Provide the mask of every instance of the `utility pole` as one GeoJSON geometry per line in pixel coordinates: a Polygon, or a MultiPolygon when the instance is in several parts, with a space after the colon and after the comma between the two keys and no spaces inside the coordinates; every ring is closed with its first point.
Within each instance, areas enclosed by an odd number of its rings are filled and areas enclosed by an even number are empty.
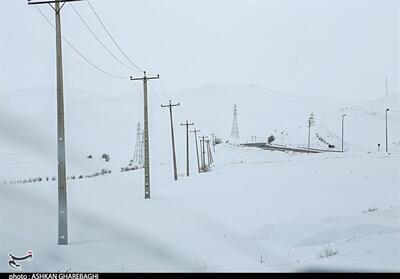
{"type": "Polygon", "coordinates": [[[210,166],[211,162],[210,157],[210,148],[209,141],[208,139],[205,141],[206,145],[207,161],[207,166],[210,166]]]}
{"type": "Polygon", "coordinates": [[[203,152],[204,146],[202,140],[202,139],[199,135],[200,147],[200,153],[201,165],[200,169],[202,173],[204,168],[203,152]]]}
{"type": "Polygon", "coordinates": [[[210,150],[210,160],[212,164],[213,162],[213,158],[211,150],[211,147],[210,150]]]}
{"type": "Polygon", "coordinates": [[[200,167],[200,163],[198,149],[197,136],[197,132],[201,131],[199,130],[197,130],[196,128],[192,131],[189,132],[193,132],[195,137],[196,149],[197,164],[198,168],[198,172],[200,173],[201,171],[200,167]]]}
{"type": "Polygon", "coordinates": [[[79,1],[81,0],[56,0],[54,1],[36,1],[34,2],[28,1],[28,5],[43,4],[49,4],[55,12],[56,50],[56,55],[57,73],[56,77],[57,83],[57,143],[58,163],[57,167],[58,199],[58,245],[68,245],[68,231],[67,208],[66,169],[65,142],[64,116],[63,77],[62,57],[61,24],[61,18],[60,14],[65,2],[79,1]]]}
{"type": "Polygon", "coordinates": [[[388,107],[385,112],[385,116],[386,130],[386,154],[388,151],[388,132],[387,117],[387,112],[389,111],[388,107]]]}
{"type": "Polygon", "coordinates": [[[159,75],[155,76],[150,76],[149,78],[146,74],[146,71],[143,72],[143,77],[134,78],[130,75],[130,80],[140,80],[143,82],[144,104],[144,136],[143,134],[144,140],[144,164],[145,172],[144,177],[145,195],[145,199],[150,199],[150,175],[149,142],[149,133],[148,129],[149,125],[148,116],[148,103],[147,88],[147,84],[148,80],[155,79],[159,79],[159,75]]]}
{"type": "Polygon", "coordinates": [[[207,142],[207,151],[208,159],[208,163],[209,167],[211,165],[213,161],[212,156],[210,144],[210,140],[205,141],[207,142]]]}
{"type": "Polygon", "coordinates": [[[174,175],[174,180],[177,180],[177,168],[176,161],[175,146],[174,135],[173,124],[172,107],[181,105],[179,104],[181,103],[173,104],[172,105],[171,100],[169,100],[169,104],[167,105],[162,105],[161,103],[161,107],[169,107],[170,117],[171,134],[172,140],[173,161],[174,175]]]}
{"type": "Polygon", "coordinates": [[[308,153],[310,150],[310,129],[313,124],[314,124],[314,116],[312,112],[308,120],[308,153]]]}
{"type": "Polygon", "coordinates": [[[346,114],[342,114],[342,140],[341,151],[344,152],[344,116],[346,116],[346,114]]]}
{"type": "Polygon", "coordinates": [[[201,136],[200,142],[201,146],[201,159],[202,165],[201,169],[203,172],[206,168],[205,157],[205,139],[209,137],[205,136],[201,136]]]}
{"type": "Polygon", "coordinates": [[[212,132],[211,137],[212,135],[212,141],[213,151],[215,154],[215,136],[212,132]]]}
{"type": "Polygon", "coordinates": [[[194,125],[194,123],[188,123],[187,119],[186,121],[187,122],[183,124],[181,123],[182,126],[186,126],[186,144],[187,142],[186,148],[187,164],[186,175],[189,176],[189,127],[190,125],[194,125]]]}
{"type": "Polygon", "coordinates": [[[139,158],[139,165],[142,169],[144,167],[143,163],[144,157],[143,150],[144,152],[144,130],[142,129],[140,133],[140,141],[139,158]]]}

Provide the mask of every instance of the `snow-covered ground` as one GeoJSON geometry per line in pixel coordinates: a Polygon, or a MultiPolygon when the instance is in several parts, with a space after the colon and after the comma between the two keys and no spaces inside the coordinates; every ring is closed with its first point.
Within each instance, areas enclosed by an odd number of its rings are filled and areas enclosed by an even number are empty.
{"type": "Polygon", "coordinates": [[[19,256],[32,249],[34,256],[32,261],[22,263],[24,271],[329,271],[400,271],[400,117],[399,94],[368,103],[351,103],[290,95],[253,86],[206,85],[171,96],[172,100],[182,104],[174,112],[179,180],[173,181],[168,111],[159,106],[168,100],[162,93],[150,89],[151,200],[144,200],[143,169],[120,173],[120,168],[127,165],[133,154],[137,121],[142,119],[141,96],[132,85],[133,92],[101,94],[66,87],[66,120],[67,172],[68,176],[92,173],[103,168],[112,169],[112,174],[79,180],[68,180],[69,246],[57,246],[57,181],[16,184],[8,182],[22,178],[56,176],[56,147],[55,96],[53,88],[40,88],[11,92],[1,92],[0,113],[1,142],[0,159],[0,271],[10,271],[7,264],[9,251],[19,256]],[[233,104],[238,104],[240,142],[250,142],[252,135],[263,141],[271,134],[275,135],[277,143],[303,147],[307,142],[307,117],[313,111],[317,122],[312,128],[312,147],[327,147],[315,137],[315,132],[338,148],[341,142],[341,115],[345,113],[345,153],[303,154],[272,152],[225,143],[229,139],[233,104]],[[215,134],[225,142],[216,146],[213,169],[207,173],[197,174],[193,138],[191,134],[191,177],[185,177],[185,130],[179,124],[187,119],[194,122],[204,135],[215,134]],[[390,154],[385,154],[385,108],[390,108],[388,120],[390,154]],[[110,154],[111,160],[107,163],[99,157],[104,152],[110,154]],[[381,151],[377,151],[377,143],[381,143],[381,151]],[[95,158],[86,159],[89,154],[95,158]]]}

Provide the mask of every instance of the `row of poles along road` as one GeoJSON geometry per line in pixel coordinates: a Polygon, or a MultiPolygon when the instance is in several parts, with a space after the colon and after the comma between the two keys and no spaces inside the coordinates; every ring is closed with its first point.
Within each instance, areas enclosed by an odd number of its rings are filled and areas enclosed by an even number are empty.
{"type": "MultiPolygon", "coordinates": [[[[389,108],[386,108],[385,111],[385,152],[387,153],[389,152],[388,145],[388,114],[389,108]]],[[[311,113],[308,119],[308,143],[307,147],[309,151],[310,149],[310,134],[311,126],[315,125],[314,124],[314,115],[315,114],[311,113]]],[[[346,115],[347,114],[342,114],[341,117],[341,152],[344,152],[344,119],[346,115]]],[[[378,143],[378,152],[380,148],[380,143],[378,143]]]]}
{"type": "MultiPolygon", "coordinates": [[[[148,89],[147,91],[148,80],[159,79],[159,75],[155,76],[147,76],[145,70],[143,77],[130,77],[130,80],[135,81],[140,80],[143,84],[144,108],[144,155],[145,199],[150,199],[150,165],[149,142],[149,138],[148,99],[148,89]]],[[[200,163],[197,140],[197,133],[201,130],[194,129],[193,132],[195,136],[198,167],[198,172],[204,172],[208,170],[213,161],[210,146],[210,142],[207,136],[200,136],[200,145],[201,165],[200,163]]],[[[171,131],[173,161],[174,176],[174,180],[177,180],[177,169],[175,145],[173,118],[173,107],[180,106],[180,103],[174,104],[169,99],[169,104],[164,105],[160,104],[162,108],[169,108],[171,131]]],[[[189,127],[195,124],[191,123],[187,122],[180,125],[186,126],[187,166],[186,175],[189,176],[189,127]]],[[[215,142],[214,135],[212,135],[213,141],[212,139],[213,146],[215,142]]]]}
{"type": "MultiPolygon", "coordinates": [[[[66,2],[74,2],[82,0],[56,0],[34,1],[28,0],[28,5],[35,5],[48,4],[55,12],[55,26],[51,24],[45,16],[39,11],[54,28],[56,33],[56,73],[57,88],[56,92],[57,100],[57,172],[58,198],[58,245],[68,245],[67,203],[65,142],[64,113],[63,71],[62,62],[62,38],[87,62],[98,70],[106,74],[113,76],[94,65],[84,57],[67,41],[61,36],[61,10],[64,6],[66,2]]],[[[150,199],[150,169],[149,138],[148,102],[147,93],[147,85],[149,80],[159,79],[159,75],[153,76],[147,76],[145,71],[143,71],[143,77],[134,77],[130,76],[130,80],[135,81],[142,81],[143,85],[144,111],[144,131],[143,135],[144,143],[144,177],[145,199],[150,199]]],[[[197,139],[198,139],[197,132],[201,131],[195,128],[192,132],[194,133],[196,141],[196,148],[198,168],[198,172],[204,172],[208,170],[213,161],[209,140],[207,136],[200,136],[200,160],[197,139]]],[[[177,181],[177,175],[175,149],[173,127],[172,108],[180,104],[172,104],[171,101],[166,105],[160,105],[163,107],[168,107],[170,112],[172,144],[173,150],[174,178],[177,181]]],[[[195,125],[187,121],[181,125],[186,126],[187,150],[187,166],[186,175],[189,176],[189,126],[195,125]]],[[[133,66],[140,70],[126,55],[117,45],[122,54],[130,61],[133,66]]],[[[95,14],[105,29],[96,12],[95,14]]],[[[214,135],[211,143],[215,144],[214,135]]],[[[89,1],[87,1],[91,8],[93,8],[89,1]]],[[[107,30],[106,30],[109,36],[112,37],[107,30]]],[[[115,44],[117,43],[112,39],[115,44]]]]}
{"type": "MultiPolygon", "coordinates": [[[[208,171],[209,168],[213,162],[213,159],[210,145],[210,141],[207,136],[199,136],[200,142],[200,157],[199,154],[198,137],[197,133],[201,131],[195,128],[190,132],[194,134],[196,152],[197,162],[198,171],[199,173],[208,171]]],[[[172,149],[174,180],[178,179],[176,158],[175,143],[174,131],[173,118],[173,107],[180,106],[180,103],[174,104],[169,99],[169,104],[165,105],[161,104],[161,108],[169,108],[170,122],[171,135],[172,149]]],[[[179,125],[186,127],[186,176],[190,176],[189,150],[189,126],[194,126],[194,123],[189,123],[186,119],[186,122],[179,125]]],[[[215,139],[212,133],[212,143],[214,149],[215,147],[215,139]]]]}

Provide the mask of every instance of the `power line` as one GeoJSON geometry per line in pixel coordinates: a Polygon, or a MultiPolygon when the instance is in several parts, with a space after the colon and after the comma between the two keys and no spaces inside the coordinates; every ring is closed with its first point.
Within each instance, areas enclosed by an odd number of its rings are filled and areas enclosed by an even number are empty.
{"type": "Polygon", "coordinates": [[[163,92],[167,99],[169,100],[170,99],[167,93],[166,92],[165,88],[161,79],[159,79],[160,84],[163,92]]]}
{"type": "Polygon", "coordinates": [[[110,33],[102,21],[97,13],[94,9],[89,0],[87,0],[87,2],[100,23],[105,31],[116,46],[122,54],[135,68],[141,72],[143,72],[144,71],[133,62],[132,61],[125,53],[120,47],[111,35],[110,33]]]}
{"type": "MultiPolygon", "coordinates": [[[[171,99],[167,93],[163,84],[161,80],[161,77],[159,80],[161,88],[167,100],[171,99]]],[[[182,109],[178,110],[178,114],[180,114],[183,119],[189,119],[186,116],[185,112],[184,114],[184,109],[180,108],[182,109]]]]}
{"type": "MultiPolygon", "coordinates": [[[[154,95],[162,102],[164,101],[162,97],[159,93],[151,84],[150,82],[149,85],[149,86],[152,92],[156,94],[154,95]]],[[[167,99],[166,101],[168,101],[167,99]]]]}
{"type": "Polygon", "coordinates": [[[100,44],[115,60],[125,67],[129,69],[134,71],[135,70],[131,67],[127,65],[115,56],[102,42],[99,38],[93,31],[86,22],[73,5],[71,2],[70,5],[73,9],[77,15],[89,31],[100,44]]]}
{"type": "MultiPolygon", "coordinates": [[[[97,70],[105,74],[114,78],[129,78],[126,76],[118,76],[110,73],[100,68],[93,63],[77,50],[64,36],[61,36],[64,41],[83,59],[90,65],[97,70]]],[[[55,26],[37,6],[35,6],[35,7],[48,23],[55,29],[55,26]]]]}

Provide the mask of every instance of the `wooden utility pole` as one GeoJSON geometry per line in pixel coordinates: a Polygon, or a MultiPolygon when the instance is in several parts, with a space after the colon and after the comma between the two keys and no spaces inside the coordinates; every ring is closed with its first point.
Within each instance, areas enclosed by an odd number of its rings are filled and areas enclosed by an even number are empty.
{"type": "Polygon", "coordinates": [[[159,79],[159,75],[150,77],[146,76],[146,71],[144,71],[143,76],[143,77],[134,78],[130,75],[130,80],[140,80],[143,82],[144,104],[144,166],[145,172],[144,176],[145,194],[145,199],[150,199],[150,172],[149,151],[149,133],[148,129],[149,125],[148,116],[148,106],[147,85],[147,81],[153,79],[159,79]]]}
{"type": "Polygon", "coordinates": [[[190,125],[194,125],[194,123],[188,123],[187,119],[185,124],[181,123],[182,126],[186,126],[186,154],[187,152],[186,156],[187,161],[186,176],[189,176],[189,127],[190,125]]]}
{"type": "Polygon", "coordinates": [[[60,14],[65,2],[79,1],[81,0],[56,0],[54,1],[28,1],[28,5],[41,4],[49,4],[55,12],[56,50],[56,55],[57,73],[56,77],[57,83],[57,151],[58,155],[57,158],[58,162],[57,166],[58,200],[58,245],[68,245],[68,233],[67,210],[66,169],[65,142],[64,115],[63,79],[62,54],[61,18],[60,14]]]}
{"type": "Polygon", "coordinates": [[[189,131],[191,132],[195,133],[194,134],[196,146],[196,153],[197,161],[198,171],[200,174],[201,170],[200,167],[200,163],[198,149],[197,134],[197,132],[201,131],[199,130],[194,129],[193,131],[189,131]]]}
{"type": "Polygon", "coordinates": [[[175,146],[174,135],[173,124],[172,107],[181,105],[179,104],[181,103],[173,104],[172,105],[171,100],[169,100],[169,104],[167,105],[162,105],[161,103],[161,107],[169,107],[170,117],[171,134],[172,140],[173,161],[174,175],[174,180],[177,180],[177,168],[176,161],[175,146]]]}

